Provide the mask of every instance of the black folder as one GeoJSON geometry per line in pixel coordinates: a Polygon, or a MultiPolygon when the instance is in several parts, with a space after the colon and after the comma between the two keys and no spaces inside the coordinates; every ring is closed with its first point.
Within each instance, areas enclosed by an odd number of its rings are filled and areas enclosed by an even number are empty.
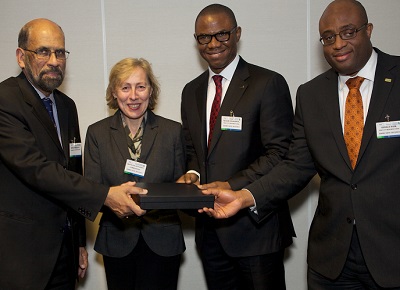
{"type": "Polygon", "coordinates": [[[200,209],[204,207],[210,208],[214,207],[214,195],[204,195],[198,187],[193,184],[171,183],[137,183],[136,186],[149,190],[147,194],[131,195],[135,202],[143,209],[200,209]]]}

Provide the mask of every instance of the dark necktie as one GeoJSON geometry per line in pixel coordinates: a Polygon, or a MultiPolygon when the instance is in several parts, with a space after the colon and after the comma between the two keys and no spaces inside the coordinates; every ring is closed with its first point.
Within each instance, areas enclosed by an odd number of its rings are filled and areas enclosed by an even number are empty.
{"type": "Polygon", "coordinates": [[[361,85],[365,78],[359,77],[354,77],[356,78],[351,78],[346,81],[349,91],[348,95],[346,99],[345,109],[344,132],[344,138],[353,170],[356,164],[360,148],[363,131],[364,124],[363,109],[363,104],[361,94],[359,89],[361,85]]]}
{"type": "Polygon", "coordinates": [[[54,118],[52,106],[52,102],[50,98],[46,98],[46,97],[42,99],[43,102],[47,111],[48,111],[48,115],[49,114],[52,121],[55,127],[56,125],[55,120],[54,118]]]}
{"type": "Polygon", "coordinates": [[[210,146],[213,132],[217,117],[218,117],[219,112],[221,104],[222,90],[222,79],[223,77],[219,75],[214,75],[213,78],[216,87],[216,91],[211,110],[209,124],[209,132],[208,143],[208,147],[210,146]]]}

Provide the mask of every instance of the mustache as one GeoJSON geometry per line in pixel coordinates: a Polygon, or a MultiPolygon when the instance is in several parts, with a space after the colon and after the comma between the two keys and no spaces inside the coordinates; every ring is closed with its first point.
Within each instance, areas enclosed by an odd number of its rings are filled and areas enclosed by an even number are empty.
{"type": "Polygon", "coordinates": [[[47,73],[51,72],[55,72],[61,75],[62,77],[63,75],[63,71],[58,67],[50,67],[50,68],[40,72],[40,76],[42,76],[47,73]]]}

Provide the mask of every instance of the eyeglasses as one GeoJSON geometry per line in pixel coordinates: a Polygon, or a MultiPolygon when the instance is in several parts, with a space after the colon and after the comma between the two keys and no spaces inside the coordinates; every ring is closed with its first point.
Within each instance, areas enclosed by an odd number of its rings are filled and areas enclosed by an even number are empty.
{"type": "Polygon", "coordinates": [[[367,27],[368,23],[365,23],[365,24],[358,28],[352,28],[343,30],[338,33],[325,36],[321,36],[320,39],[319,39],[323,46],[324,45],[325,46],[334,44],[336,40],[336,36],[339,35],[342,40],[347,40],[352,39],[356,37],[358,31],[362,30],[363,28],[367,27]]]}
{"type": "Polygon", "coordinates": [[[54,53],[57,60],[66,60],[68,57],[70,52],[63,49],[50,50],[49,48],[40,48],[36,50],[31,50],[22,48],[23,50],[31,52],[36,54],[37,58],[42,60],[46,60],[50,59],[51,54],[54,53]]]}
{"type": "Polygon", "coordinates": [[[230,31],[222,31],[212,35],[208,34],[194,35],[195,38],[199,44],[207,44],[211,42],[213,37],[215,37],[216,40],[220,42],[225,42],[229,40],[230,39],[230,35],[236,30],[237,26],[236,26],[230,31]]]}

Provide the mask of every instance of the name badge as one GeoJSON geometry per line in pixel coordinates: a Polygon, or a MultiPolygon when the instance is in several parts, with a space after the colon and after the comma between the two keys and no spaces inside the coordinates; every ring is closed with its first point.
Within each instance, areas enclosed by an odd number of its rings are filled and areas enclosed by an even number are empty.
{"type": "Polygon", "coordinates": [[[70,158],[77,157],[81,157],[82,155],[82,144],[80,143],[73,143],[75,142],[69,144],[69,146],[70,158]]]}
{"type": "Polygon", "coordinates": [[[377,138],[379,139],[386,138],[393,138],[400,137],[400,121],[391,121],[389,122],[380,122],[376,123],[377,138]]]}
{"type": "Polygon", "coordinates": [[[221,125],[221,130],[228,131],[241,131],[242,129],[242,117],[226,116],[222,116],[221,125]]]}
{"type": "Polygon", "coordinates": [[[147,165],[147,164],[128,159],[125,166],[124,173],[133,175],[141,177],[144,177],[147,165]]]}

